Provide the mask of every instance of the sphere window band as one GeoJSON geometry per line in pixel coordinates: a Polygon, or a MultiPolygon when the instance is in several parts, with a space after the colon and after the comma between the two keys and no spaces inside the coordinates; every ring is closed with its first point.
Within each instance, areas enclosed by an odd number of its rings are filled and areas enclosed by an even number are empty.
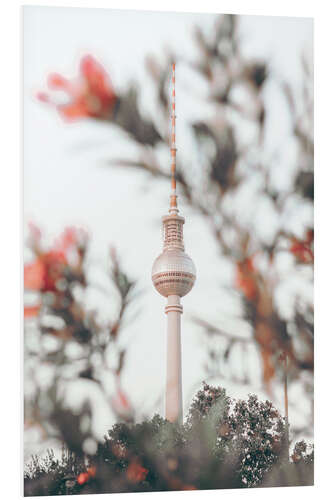
{"type": "Polygon", "coordinates": [[[156,274],[153,277],[154,282],[156,280],[160,277],[165,276],[177,276],[188,277],[192,279],[196,278],[195,277],[192,273],[179,272],[173,271],[175,272],[168,272],[156,274]]]}

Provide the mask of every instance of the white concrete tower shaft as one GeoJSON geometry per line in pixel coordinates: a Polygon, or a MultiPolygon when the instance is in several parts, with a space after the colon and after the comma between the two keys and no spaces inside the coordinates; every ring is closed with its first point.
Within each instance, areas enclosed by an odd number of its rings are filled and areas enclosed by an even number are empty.
{"type": "Polygon", "coordinates": [[[180,303],[180,297],[177,295],[169,295],[167,299],[167,305],[165,311],[167,315],[167,354],[166,387],[165,414],[165,418],[172,422],[178,421],[182,423],[183,417],[182,379],[181,346],[181,316],[183,309],[180,303]]]}

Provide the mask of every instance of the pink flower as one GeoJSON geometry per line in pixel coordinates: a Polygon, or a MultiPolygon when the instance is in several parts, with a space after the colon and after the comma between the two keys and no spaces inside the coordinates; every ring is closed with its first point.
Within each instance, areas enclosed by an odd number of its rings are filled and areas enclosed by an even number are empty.
{"type": "Polygon", "coordinates": [[[51,90],[58,90],[63,91],[69,96],[69,102],[65,104],[58,104],[52,100],[48,94],[44,92],[37,93],[37,98],[42,102],[54,105],[65,120],[70,121],[74,121],[78,119],[89,117],[104,119],[110,116],[117,99],[114,89],[107,73],[101,64],[91,55],[86,55],[81,59],[79,76],[73,80],[69,80],[57,73],[50,74],[48,78],[48,85],[51,90]]]}

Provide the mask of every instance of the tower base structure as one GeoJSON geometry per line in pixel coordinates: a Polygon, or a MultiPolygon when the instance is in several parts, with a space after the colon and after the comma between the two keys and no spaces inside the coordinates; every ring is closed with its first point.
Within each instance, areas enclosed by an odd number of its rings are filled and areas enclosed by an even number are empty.
{"type": "Polygon", "coordinates": [[[181,315],[183,311],[183,307],[180,303],[180,297],[177,295],[169,295],[167,298],[167,306],[164,308],[167,315],[167,364],[166,387],[166,395],[165,418],[171,422],[183,423],[182,378],[181,353],[181,315]]]}

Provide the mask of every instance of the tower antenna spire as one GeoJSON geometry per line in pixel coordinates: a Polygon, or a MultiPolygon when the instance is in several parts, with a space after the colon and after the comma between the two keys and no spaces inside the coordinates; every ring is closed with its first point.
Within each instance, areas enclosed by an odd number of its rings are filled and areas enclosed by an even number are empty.
{"type": "Polygon", "coordinates": [[[178,212],[177,204],[176,183],[176,128],[176,103],[175,80],[175,62],[172,65],[172,97],[171,101],[172,105],[171,120],[171,148],[170,146],[171,154],[171,187],[170,206],[169,210],[170,214],[177,214],[178,212]]]}

